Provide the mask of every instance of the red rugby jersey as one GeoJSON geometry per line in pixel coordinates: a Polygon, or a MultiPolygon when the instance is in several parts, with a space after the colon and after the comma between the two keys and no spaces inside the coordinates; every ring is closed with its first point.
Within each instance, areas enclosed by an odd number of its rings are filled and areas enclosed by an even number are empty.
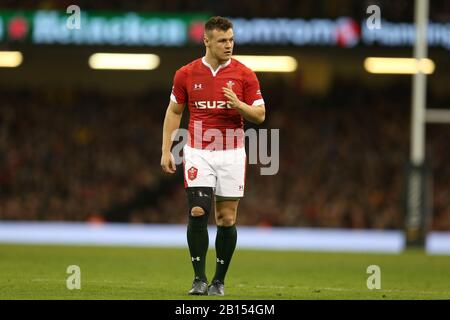
{"type": "Polygon", "coordinates": [[[250,69],[235,59],[231,59],[214,71],[204,57],[193,61],[177,70],[174,78],[172,92],[170,99],[174,102],[180,104],[187,104],[190,112],[189,129],[190,138],[187,144],[192,147],[202,149],[212,149],[217,150],[244,147],[243,117],[236,110],[227,105],[227,99],[222,90],[229,83],[239,99],[247,104],[256,106],[264,104],[256,74],[250,69]],[[218,132],[223,136],[220,140],[218,132]]]}

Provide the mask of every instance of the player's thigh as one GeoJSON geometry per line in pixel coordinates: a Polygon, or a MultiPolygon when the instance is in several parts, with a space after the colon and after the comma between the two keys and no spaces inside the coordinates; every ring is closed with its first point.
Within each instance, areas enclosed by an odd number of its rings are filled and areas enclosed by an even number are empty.
{"type": "Polygon", "coordinates": [[[183,160],[184,180],[185,188],[192,187],[216,187],[216,175],[213,169],[207,159],[203,154],[204,150],[200,150],[185,146],[183,150],[184,155],[183,160]]]}
{"type": "Polygon", "coordinates": [[[217,182],[215,194],[220,197],[241,198],[244,196],[246,167],[246,159],[245,148],[230,150],[225,151],[226,156],[220,156],[220,159],[216,159],[214,168],[217,176],[217,182]]]}

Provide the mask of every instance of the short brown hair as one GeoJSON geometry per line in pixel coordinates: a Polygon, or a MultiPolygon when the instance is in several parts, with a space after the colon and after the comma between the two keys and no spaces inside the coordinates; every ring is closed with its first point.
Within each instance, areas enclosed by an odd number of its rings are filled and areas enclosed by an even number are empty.
{"type": "Polygon", "coordinates": [[[223,17],[218,16],[214,16],[209,19],[205,24],[205,32],[209,32],[214,30],[215,29],[221,30],[222,31],[226,31],[234,27],[233,26],[232,22],[228,19],[223,17]]]}

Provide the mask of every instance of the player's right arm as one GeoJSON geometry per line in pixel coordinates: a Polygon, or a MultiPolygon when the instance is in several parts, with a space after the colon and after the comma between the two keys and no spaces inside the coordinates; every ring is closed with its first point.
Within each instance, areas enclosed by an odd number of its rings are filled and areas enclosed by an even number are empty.
{"type": "Polygon", "coordinates": [[[163,171],[167,173],[175,173],[176,170],[175,161],[171,151],[172,144],[173,142],[171,138],[173,132],[179,128],[184,108],[184,104],[178,104],[171,100],[166,111],[163,128],[162,147],[161,166],[163,171]]]}
{"type": "Polygon", "coordinates": [[[166,111],[163,128],[162,147],[161,166],[163,171],[169,173],[175,173],[176,169],[174,157],[171,152],[171,149],[173,142],[171,138],[174,131],[179,129],[183,111],[187,100],[186,79],[187,77],[185,68],[180,68],[175,74],[173,84],[172,92],[170,96],[170,102],[166,111]]]}

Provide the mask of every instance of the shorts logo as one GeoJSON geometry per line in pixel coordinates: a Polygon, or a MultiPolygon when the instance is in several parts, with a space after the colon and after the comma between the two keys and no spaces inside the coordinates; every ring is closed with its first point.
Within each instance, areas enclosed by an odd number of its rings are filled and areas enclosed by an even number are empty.
{"type": "Polygon", "coordinates": [[[191,167],[191,168],[187,170],[188,176],[189,179],[191,180],[195,180],[197,176],[198,170],[197,168],[193,167],[191,167]]]}
{"type": "Polygon", "coordinates": [[[243,185],[239,185],[239,191],[243,191],[244,190],[244,186],[243,185]]]}

